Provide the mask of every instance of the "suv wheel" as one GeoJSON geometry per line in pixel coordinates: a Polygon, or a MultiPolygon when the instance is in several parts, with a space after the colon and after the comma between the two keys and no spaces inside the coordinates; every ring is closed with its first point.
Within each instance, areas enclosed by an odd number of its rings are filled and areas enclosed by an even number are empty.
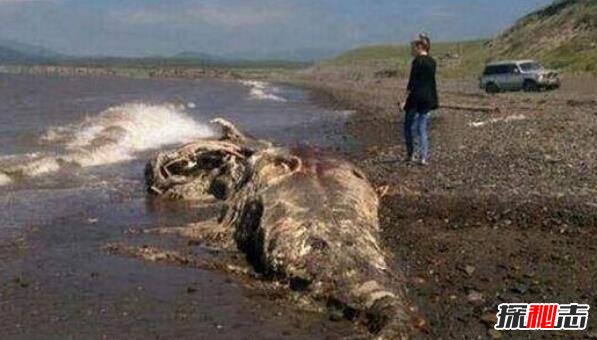
{"type": "Polygon", "coordinates": [[[485,89],[486,92],[491,94],[498,93],[500,90],[498,86],[494,83],[487,83],[485,89]]]}
{"type": "Polygon", "coordinates": [[[523,90],[526,92],[535,92],[539,90],[538,85],[535,81],[531,80],[525,80],[523,84],[523,90]]]}

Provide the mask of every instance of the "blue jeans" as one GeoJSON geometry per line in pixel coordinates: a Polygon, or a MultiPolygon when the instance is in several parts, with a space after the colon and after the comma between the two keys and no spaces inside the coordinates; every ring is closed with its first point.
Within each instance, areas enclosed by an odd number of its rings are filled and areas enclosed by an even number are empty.
{"type": "Polygon", "coordinates": [[[404,124],[404,133],[406,142],[407,154],[409,158],[413,156],[414,150],[414,145],[413,126],[416,122],[416,127],[419,138],[419,151],[421,160],[428,161],[428,155],[429,145],[427,129],[428,126],[429,112],[421,112],[411,111],[406,113],[404,124]]]}

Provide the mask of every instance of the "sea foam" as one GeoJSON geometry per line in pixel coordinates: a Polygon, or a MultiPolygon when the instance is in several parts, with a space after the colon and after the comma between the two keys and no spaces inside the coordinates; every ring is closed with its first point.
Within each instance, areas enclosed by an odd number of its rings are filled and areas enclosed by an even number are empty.
{"type": "Polygon", "coordinates": [[[11,178],[3,173],[0,173],[0,187],[3,186],[10,184],[12,182],[11,178]]]}
{"type": "MultiPolygon", "coordinates": [[[[159,105],[152,105],[140,103],[129,103],[123,105],[112,107],[95,116],[89,117],[82,122],[66,126],[51,128],[41,137],[41,142],[62,147],[63,151],[55,155],[46,155],[32,154],[11,156],[9,163],[0,160],[0,168],[5,176],[21,176],[34,177],[45,173],[57,171],[62,164],[72,164],[84,167],[109,164],[134,159],[136,153],[144,150],[155,149],[165,145],[189,142],[195,139],[209,137],[215,133],[208,125],[196,121],[189,117],[180,106],[167,104],[159,105]]],[[[0,184],[4,180],[0,176],[0,184]]]]}
{"type": "Polygon", "coordinates": [[[267,82],[262,81],[250,80],[241,80],[240,83],[250,88],[250,98],[258,100],[269,100],[279,102],[286,102],[286,99],[278,95],[280,89],[274,86],[267,82]]]}

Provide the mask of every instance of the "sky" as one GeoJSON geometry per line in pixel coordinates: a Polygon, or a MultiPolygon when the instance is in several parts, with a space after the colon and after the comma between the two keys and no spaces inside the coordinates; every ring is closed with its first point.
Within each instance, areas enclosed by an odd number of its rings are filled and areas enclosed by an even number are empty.
{"type": "Polygon", "coordinates": [[[425,31],[436,41],[449,41],[490,37],[496,35],[526,13],[548,4],[553,0],[292,0],[0,0],[0,39],[39,45],[62,53],[74,55],[107,55],[130,56],[170,55],[185,51],[194,51],[222,55],[253,55],[257,57],[285,51],[302,50],[342,50],[364,45],[383,43],[403,43],[409,41],[420,31],[425,31]]]}

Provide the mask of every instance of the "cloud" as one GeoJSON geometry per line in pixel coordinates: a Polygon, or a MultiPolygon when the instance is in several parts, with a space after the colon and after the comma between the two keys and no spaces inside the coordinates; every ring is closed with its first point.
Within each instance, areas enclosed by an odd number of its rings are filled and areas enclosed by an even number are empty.
{"type": "Polygon", "coordinates": [[[62,1],[58,0],[0,0],[0,5],[5,4],[22,4],[39,2],[52,3],[59,3],[62,1]]]}
{"type": "Polygon", "coordinates": [[[514,20],[531,9],[553,0],[324,0],[135,0],[0,0],[0,38],[45,46],[67,54],[90,55],[94,54],[135,55],[172,54],[187,50],[195,50],[215,54],[269,57],[271,52],[312,49],[339,50],[366,44],[388,42],[404,42],[420,31],[427,31],[435,41],[486,37],[506,27],[514,20]]]}
{"type": "Polygon", "coordinates": [[[291,15],[291,11],[287,8],[279,6],[275,7],[266,7],[262,5],[252,5],[243,3],[234,5],[228,5],[209,3],[197,3],[184,7],[175,9],[171,8],[146,8],[121,11],[113,13],[113,17],[124,24],[143,25],[181,23],[179,24],[200,23],[230,28],[234,28],[282,22],[291,15]]]}
{"type": "Polygon", "coordinates": [[[453,19],[458,18],[458,12],[447,8],[443,8],[438,6],[438,7],[429,7],[425,14],[431,19],[438,19],[442,20],[449,19],[453,19]]]}
{"type": "Polygon", "coordinates": [[[268,24],[282,21],[290,15],[290,12],[283,8],[262,8],[250,6],[239,7],[233,7],[206,5],[200,5],[192,9],[192,15],[214,25],[235,26],[248,26],[262,24],[268,24]]]}

